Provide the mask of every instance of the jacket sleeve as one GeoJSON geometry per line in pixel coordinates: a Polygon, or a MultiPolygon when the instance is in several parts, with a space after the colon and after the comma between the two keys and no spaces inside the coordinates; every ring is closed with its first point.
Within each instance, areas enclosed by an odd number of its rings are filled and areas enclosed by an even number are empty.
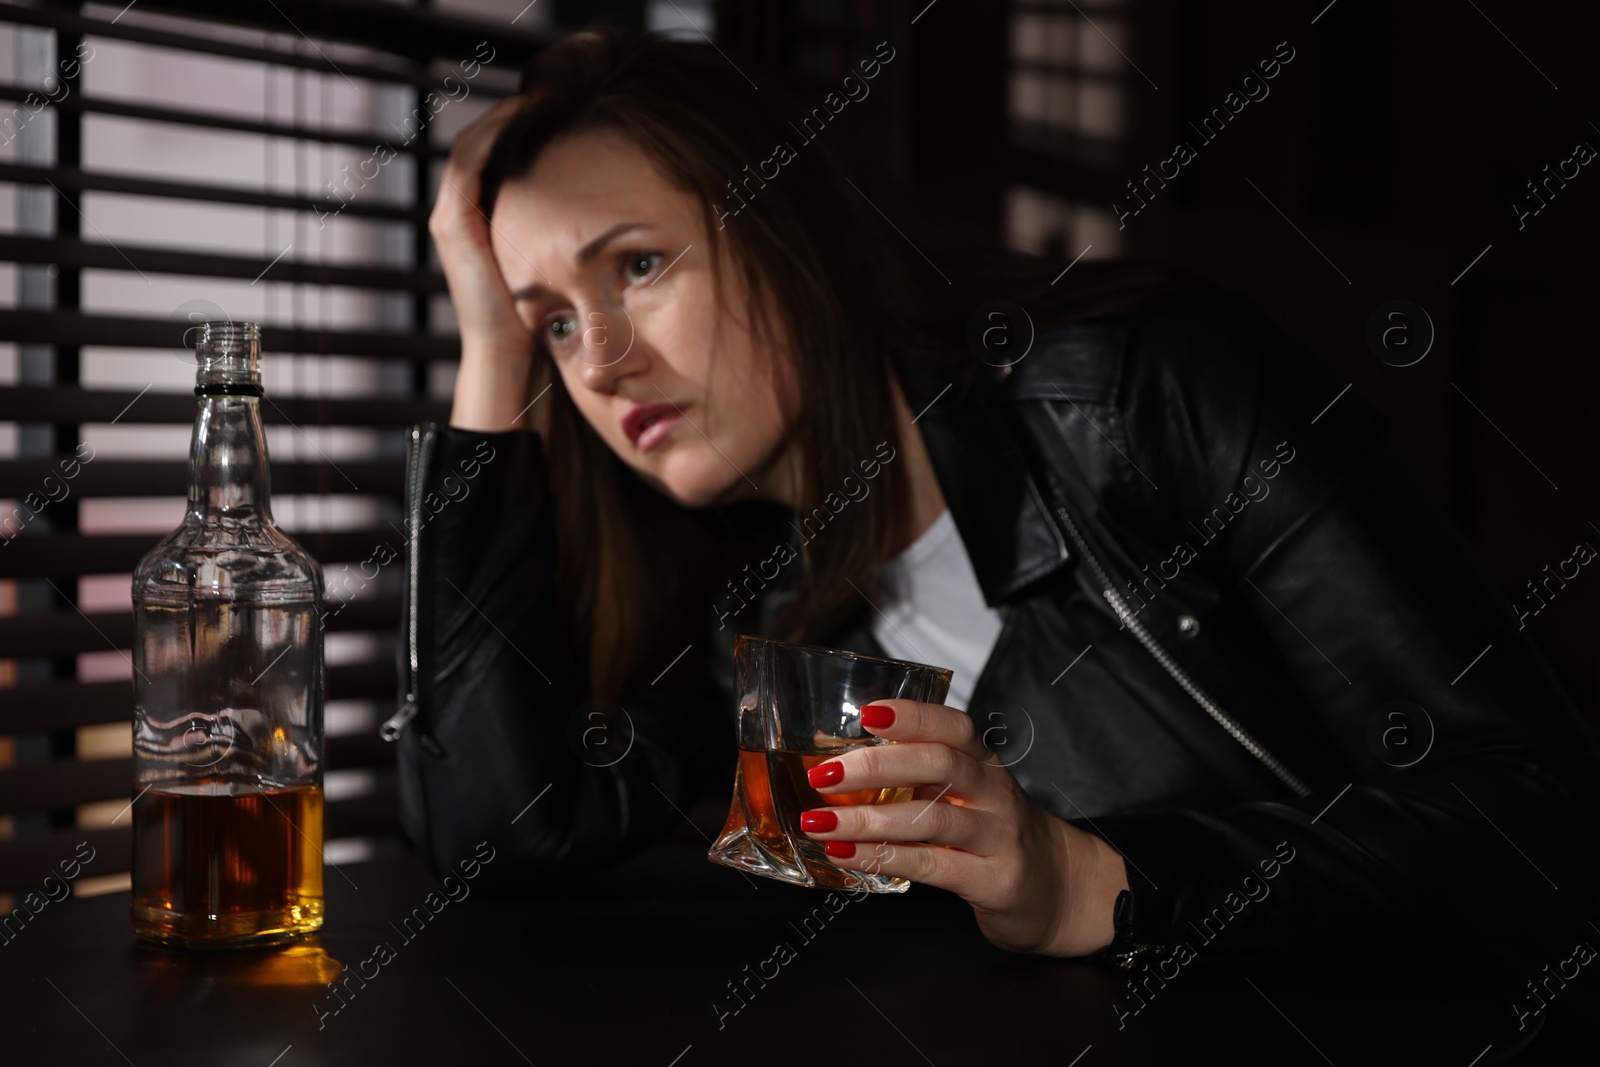
{"type": "Polygon", "coordinates": [[[731,767],[733,728],[700,657],[685,658],[662,683],[627,695],[620,707],[586,700],[585,671],[574,655],[575,642],[554,598],[555,541],[541,439],[529,430],[483,433],[430,423],[413,428],[406,491],[408,549],[400,656],[402,691],[415,713],[398,736],[402,825],[439,874],[472,856],[493,855],[482,873],[500,887],[519,887],[624,858],[669,830],[724,762],[731,767]]]}
{"type": "MultiPolygon", "coordinates": [[[[1335,745],[1343,779],[1314,782],[1311,796],[1203,810],[1113,814],[1094,821],[1129,861],[1133,942],[1197,947],[1225,924],[1227,932],[1207,954],[1403,945],[1424,934],[1510,942],[1538,926],[1578,939],[1600,893],[1600,745],[1518,618],[1391,440],[1385,422],[1359,395],[1255,312],[1213,304],[1206,310],[1158,315],[1132,329],[1118,402],[1123,425],[1133,427],[1120,484],[1137,489],[1146,523],[1182,541],[1184,523],[1223,505],[1241,510],[1198,563],[1227,594],[1249,604],[1293,675],[1299,704],[1280,709],[1335,745]],[[1384,705],[1403,699],[1425,710],[1404,723],[1416,748],[1403,758],[1380,759],[1384,705]],[[1270,497],[1241,506],[1260,486],[1278,462],[1270,497]]],[[[1552,530],[1552,545],[1570,553],[1570,540],[1552,530]]]]}

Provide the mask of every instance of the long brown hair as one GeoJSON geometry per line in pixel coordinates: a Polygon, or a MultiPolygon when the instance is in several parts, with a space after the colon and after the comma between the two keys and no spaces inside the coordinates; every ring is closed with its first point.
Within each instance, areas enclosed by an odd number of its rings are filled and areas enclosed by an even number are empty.
{"type": "MultiPolygon", "coordinates": [[[[817,129],[813,110],[746,56],[731,58],[708,45],[607,29],[579,32],[539,53],[522,74],[528,101],[497,139],[483,174],[481,207],[490,216],[501,184],[530,172],[542,150],[555,139],[602,128],[626,135],[655,161],[671,182],[699,198],[711,244],[713,274],[721,301],[723,243],[750,299],[758,341],[789,356],[779,371],[799,396],[799,412],[791,431],[802,457],[798,516],[811,515],[886,440],[898,450],[890,380],[904,359],[940,358],[954,370],[956,397],[985,365],[965,350],[968,319],[984,304],[1002,298],[1026,309],[1038,328],[1131,307],[1179,284],[1176,275],[1143,265],[1083,262],[1059,289],[1050,284],[1064,264],[1008,250],[939,212],[876,166],[850,165],[867,157],[845,130],[817,129]],[[780,142],[789,148],[775,176],[765,172],[780,142]]],[[[773,536],[784,536],[799,554],[797,594],[774,624],[774,637],[820,642],[876,595],[881,562],[902,539],[909,501],[904,465],[885,464],[876,491],[839,513],[838,527],[804,542],[787,537],[790,516],[767,506],[734,505],[693,514],[648,486],[615,455],[577,411],[548,357],[537,360],[532,396],[553,385],[547,402],[534,407],[534,428],[546,441],[560,560],[555,585],[588,670],[591,697],[612,699],[668,663],[688,634],[701,633],[722,576],[771,552],[773,536]]],[[[754,629],[754,617],[740,616],[741,629],[754,629]]]]}

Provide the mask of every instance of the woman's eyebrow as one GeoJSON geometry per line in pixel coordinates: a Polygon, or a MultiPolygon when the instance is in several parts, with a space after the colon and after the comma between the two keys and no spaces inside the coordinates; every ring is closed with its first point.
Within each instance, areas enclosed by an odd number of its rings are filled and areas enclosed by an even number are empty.
{"type": "MultiPolygon", "coordinates": [[[[626,221],[617,224],[583,245],[577,253],[576,260],[579,265],[585,265],[598,256],[611,241],[620,236],[633,230],[654,228],[654,224],[641,221],[626,221]]],[[[536,282],[514,291],[511,295],[514,302],[539,299],[548,291],[536,282]]]]}

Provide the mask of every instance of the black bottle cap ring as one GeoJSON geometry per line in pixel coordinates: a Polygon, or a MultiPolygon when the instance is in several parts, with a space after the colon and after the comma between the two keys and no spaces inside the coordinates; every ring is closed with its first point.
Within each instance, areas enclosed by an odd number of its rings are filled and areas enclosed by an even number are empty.
{"type": "Polygon", "coordinates": [[[216,382],[194,386],[194,393],[198,396],[214,396],[219,395],[260,397],[264,396],[264,388],[259,384],[236,382],[216,382]]]}

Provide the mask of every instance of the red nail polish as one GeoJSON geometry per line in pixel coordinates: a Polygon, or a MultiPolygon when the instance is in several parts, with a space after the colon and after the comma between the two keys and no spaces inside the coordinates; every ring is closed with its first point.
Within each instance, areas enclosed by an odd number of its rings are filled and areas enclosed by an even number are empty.
{"type": "Polygon", "coordinates": [[[836,760],[831,760],[808,770],[807,775],[810,786],[814,788],[820,788],[835,784],[842,780],[844,773],[843,765],[836,760]]]}
{"type": "Polygon", "coordinates": [[[872,704],[862,708],[860,714],[862,726],[873,729],[882,729],[892,726],[895,720],[895,712],[893,708],[885,705],[872,704]]]}
{"type": "Polygon", "coordinates": [[[850,842],[828,841],[825,845],[825,853],[836,858],[852,858],[856,852],[856,845],[850,842]]]}
{"type": "Polygon", "coordinates": [[[803,832],[829,832],[835,830],[838,824],[837,815],[832,811],[802,811],[800,818],[800,827],[803,832]]]}

